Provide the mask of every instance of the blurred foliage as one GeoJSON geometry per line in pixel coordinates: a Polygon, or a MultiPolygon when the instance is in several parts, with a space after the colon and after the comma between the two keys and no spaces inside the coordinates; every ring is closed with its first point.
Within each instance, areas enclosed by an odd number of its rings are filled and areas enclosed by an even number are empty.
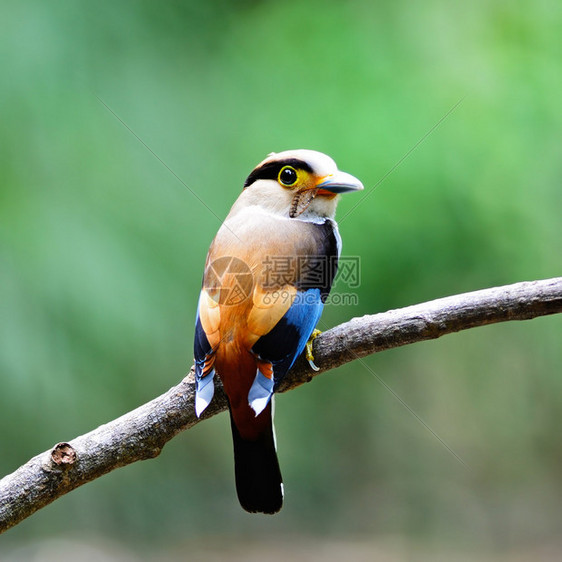
{"type": "MultiPolygon", "coordinates": [[[[437,0],[422,3],[350,1],[110,2],[7,1],[0,8],[2,67],[0,152],[0,419],[3,475],[58,441],[71,439],[145,402],[177,382],[191,365],[194,315],[206,251],[248,173],[268,152],[303,147],[324,151],[366,184],[366,194],[343,196],[338,212],[345,253],[362,257],[358,306],[328,306],[321,322],[322,330],[356,316],[493,285],[560,275],[562,250],[562,69],[562,5],[555,1],[449,3],[437,0]]],[[[387,537],[496,552],[557,541],[562,532],[562,453],[559,431],[562,420],[561,317],[478,329],[371,357],[320,377],[304,388],[278,397],[276,423],[287,497],[283,512],[274,518],[250,516],[239,509],[234,490],[228,419],[222,415],[176,438],[157,460],[121,469],[61,499],[8,533],[2,541],[9,548],[43,537],[95,534],[135,547],[150,544],[156,550],[185,541],[219,542],[250,537],[387,537]],[[376,378],[382,379],[435,433],[427,430],[376,378]],[[440,438],[468,464],[466,468],[440,443],[440,438]]]]}

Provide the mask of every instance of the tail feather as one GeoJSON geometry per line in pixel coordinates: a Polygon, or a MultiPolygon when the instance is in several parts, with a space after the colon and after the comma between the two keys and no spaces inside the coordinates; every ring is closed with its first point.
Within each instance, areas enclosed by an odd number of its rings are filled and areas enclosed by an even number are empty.
{"type": "Polygon", "coordinates": [[[231,422],[234,450],[236,487],[239,500],[243,508],[250,513],[259,513],[274,514],[281,509],[283,501],[283,487],[281,474],[276,452],[274,432],[272,422],[268,425],[267,430],[259,435],[256,439],[251,440],[242,438],[235,424],[231,414],[231,422]]]}

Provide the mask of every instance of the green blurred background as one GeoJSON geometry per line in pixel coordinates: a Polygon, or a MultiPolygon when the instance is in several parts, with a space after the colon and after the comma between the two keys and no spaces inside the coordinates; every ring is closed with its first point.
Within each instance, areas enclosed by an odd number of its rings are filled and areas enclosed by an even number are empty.
{"type": "MultiPolygon", "coordinates": [[[[357,316],[480,288],[560,275],[562,250],[562,4],[554,0],[517,2],[371,2],[367,1],[113,2],[7,1],[0,6],[1,77],[0,184],[0,468],[3,475],[59,441],[69,440],[144,403],[178,382],[191,365],[194,316],[206,250],[250,170],[270,151],[309,147],[329,153],[341,167],[362,179],[370,195],[348,215],[362,195],[343,196],[338,212],[345,254],[362,256],[358,306],[328,306],[321,322],[322,330],[357,316]],[[393,167],[462,99],[461,103],[393,171],[393,167]],[[142,143],[147,144],[190,188],[186,188],[142,143]],[[99,102],[100,97],[142,141],[99,102]]],[[[306,386],[277,398],[276,428],[286,491],[286,507],[276,517],[252,516],[241,511],[235,495],[228,418],[223,414],[175,438],[157,459],[121,469],[65,496],[0,538],[0,560],[50,560],[47,554],[61,546],[102,560],[264,559],[499,560],[558,559],[562,551],[562,317],[552,317],[477,329],[370,357],[319,377],[306,386]],[[467,469],[377,380],[372,370],[471,467],[467,469]]],[[[340,281],[335,291],[349,291],[340,281]]]]}

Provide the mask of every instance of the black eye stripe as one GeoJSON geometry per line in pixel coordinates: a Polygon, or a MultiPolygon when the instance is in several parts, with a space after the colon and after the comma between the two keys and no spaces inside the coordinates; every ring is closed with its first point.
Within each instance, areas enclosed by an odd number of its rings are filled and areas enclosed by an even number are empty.
{"type": "Polygon", "coordinates": [[[272,179],[277,180],[281,169],[286,166],[290,166],[298,170],[303,170],[309,173],[313,173],[312,167],[305,161],[294,158],[268,162],[263,165],[258,167],[253,170],[244,183],[244,189],[259,179],[272,179]]]}

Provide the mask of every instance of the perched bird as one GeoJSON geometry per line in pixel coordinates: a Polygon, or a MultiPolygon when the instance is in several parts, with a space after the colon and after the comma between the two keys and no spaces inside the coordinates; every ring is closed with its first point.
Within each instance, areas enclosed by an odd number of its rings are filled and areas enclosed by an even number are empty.
{"type": "Polygon", "coordinates": [[[293,150],[271,154],[252,171],[244,183],[244,188],[210,246],[206,262],[197,315],[194,346],[196,387],[195,410],[199,417],[213,397],[215,373],[220,377],[229,403],[234,451],[237,494],[242,507],[249,512],[275,513],[280,510],[283,500],[283,483],[277,458],[272,416],[272,396],[281,381],[305,347],[319,319],[336,271],[341,242],[334,216],[340,193],[361,190],[364,186],[354,177],[338,170],[334,161],[326,155],[312,150],[293,150]]]}

